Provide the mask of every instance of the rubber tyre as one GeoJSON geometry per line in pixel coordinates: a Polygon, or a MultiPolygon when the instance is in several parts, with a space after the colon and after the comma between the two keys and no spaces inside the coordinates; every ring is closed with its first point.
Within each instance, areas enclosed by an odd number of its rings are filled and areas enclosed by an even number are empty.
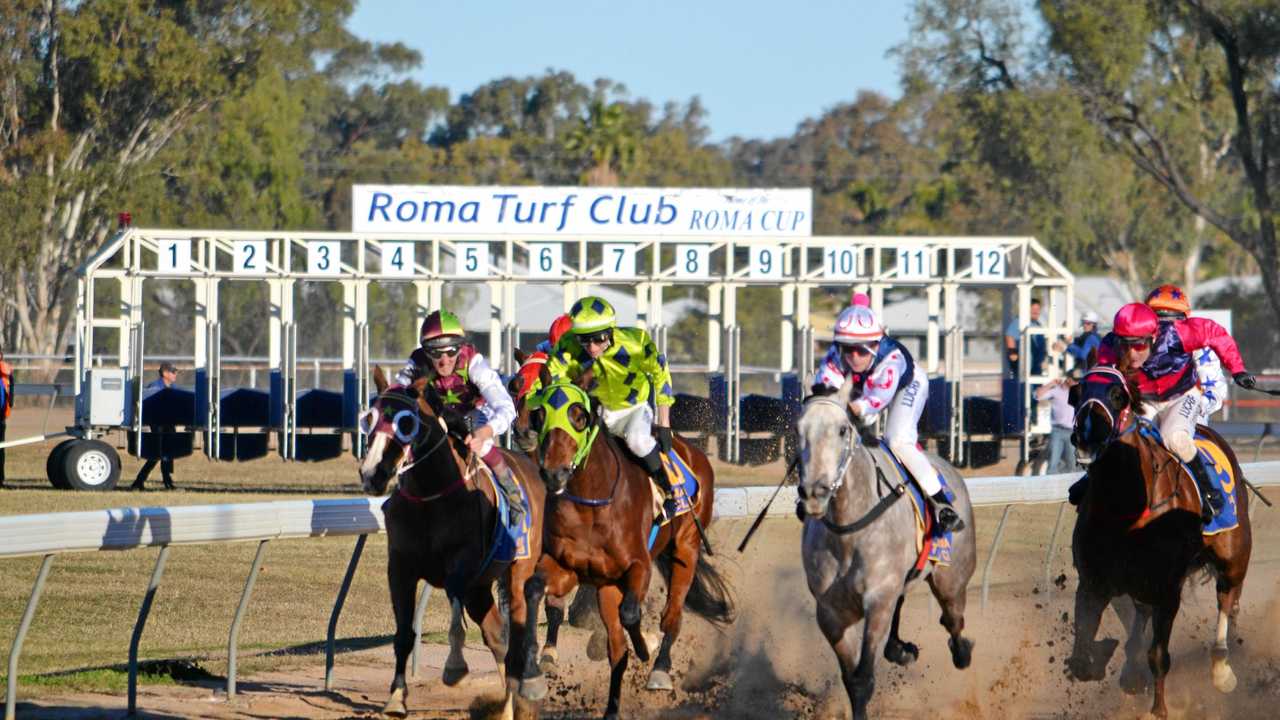
{"type": "Polygon", "coordinates": [[[63,472],[71,489],[89,491],[109,491],[114,489],[119,480],[121,472],[121,462],[116,449],[106,443],[96,440],[80,440],[71,445],[63,454],[62,461],[63,472]]]}
{"type": "Polygon", "coordinates": [[[63,470],[63,456],[66,451],[78,439],[72,438],[64,440],[55,446],[49,454],[46,463],[46,475],[52,486],[57,489],[71,489],[63,470]]]}

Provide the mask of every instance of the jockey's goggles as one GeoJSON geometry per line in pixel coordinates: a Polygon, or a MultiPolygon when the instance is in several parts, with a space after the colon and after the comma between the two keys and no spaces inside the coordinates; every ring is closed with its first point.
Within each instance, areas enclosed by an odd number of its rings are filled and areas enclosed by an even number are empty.
{"type": "Polygon", "coordinates": [[[1124,348],[1140,352],[1147,350],[1150,346],[1152,341],[1152,337],[1120,337],[1119,342],[1124,348]]]}
{"type": "Polygon", "coordinates": [[[841,345],[842,352],[859,356],[865,356],[874,355],[878,350],[878,344],[857,344],[853,345],[841,345]]]}
{"type": "Polygon", "coordinates": [[[612,334],[611,330],[607,329],[587,334],[580,334],[576,336],[580,345],[584,347],[595,344],[606,344],[611,342],[612,334]]]}
{"type": "Polygon", "coordinates": [[[429,358],[433,359],[439,359],[443,357],[454,357],[460,352],[460,348],[455,346],[456,347],[445,347],[426,349],[425,351],[429,358]]]}

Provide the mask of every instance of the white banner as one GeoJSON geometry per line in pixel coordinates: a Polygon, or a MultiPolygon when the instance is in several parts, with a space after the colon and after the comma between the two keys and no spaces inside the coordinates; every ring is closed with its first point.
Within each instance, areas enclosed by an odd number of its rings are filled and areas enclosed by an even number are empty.
{"type": "Polygon", "coordinates": [[[456,186],[406,185],[354,185],[353,190],[353,232],[381,234],[432,234],[509,236],[550,235],[642,236],[811,236],[812,223],[812,192],[808,189],[714,189],[456,186]]]}

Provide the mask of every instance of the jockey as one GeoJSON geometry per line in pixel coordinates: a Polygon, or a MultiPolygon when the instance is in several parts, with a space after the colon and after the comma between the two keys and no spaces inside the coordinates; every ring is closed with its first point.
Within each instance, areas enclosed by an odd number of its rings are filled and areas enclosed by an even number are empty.
{"type": "MultiPolygon", "coordinates": [[[[1222,408],[1227,397],[1229,388],[1219,356],[1210,348],[1206,347],[1194,353],[1197,381],[1203,395],[1198,422],[1206,425],[1212,415],[1222,408]]],[[[1177,286],[1166,284],[1152,291],[1148,296],[1146,304],[1155,311],[1162,324],[1167,320],[1170,324],[1180,320],[1186,320],[1190,311],[1189,299],[1177,286]]]]}
{"type": "Polygon", "coordinates": [[[897,340],[884,334],[884,330],[871,307],[855,304],[841,312],[836,322],[833,341],[816,374],[816,383],[838,390],[851,375],[860,396],[849,402],[850,411],[865,423],[871,423],[879,413],[888,410],[885,441],[933,504],[939,526],[945,531],[958,531],[965,526],[944,492],[935,469],[917,444],[917,426],[926,405],[928,386],[924,373],[917,371],[911,354],[897,340]]]}
{"type": "Polygon", "coordinates": [[[423,321],[420,332],[420,347],[414,350],[405,366],[396,376],[396,382],[410,386],[415,380],[425,377],[449,409],[465,414],[471,429],[465,440],[472,452],[479,456],[492,471],[508,500],[510,524],[517,527],[522,523],[524,511],[521,493],[513,474],[494,443],[494,438],[507,431],[516,415],[513,403],[498,374],[472,344],[467,342],[463,326],[454,314],[443,310],[433,312],[423,321]]]}
{"type": "Polygon", "coordinates": [[[1158,425],[1165,447],[1190,468],[1203,499],[1202,514],[1206,522],[1222,509],[1225,501],[1220,491],[1210,483],[1207,468],[1199,461],[1194,439],[1195,425],[1201,409],[1203,394],[1197,385],[1191,353],[1207,348],[1214,350],[1240,386],[1248,389],[1255,385],[1254,377],[1246,371],[1235,342],[1220,324],[1206,318],[1160,319],[1148,305],[1132,303],[1121,308],[1115,317],[1114,329],[1099,345],[1099,364],[1117,365],[1128,375],[1136,377],[1144,405],[1144,416],[1158,425]]]}
{"type": "Polygon", "coordinates": [[[571,332],[561,339],[547,364],[553,377],[567,376],[572,379],[589,369],[593,370],[597,384],[589,393],[602,404],[601,418],[609,433],[622,439],[664,494],[663,510],[667,518],[673,518],[676,511],[674,492],[663,466],[660,453],[671,452],[670,408],[675,403],[670,374],[665,356],[659,352],[649,334],[644,329],[616,326],[615,310],[601,297],[588,296],[576,301],[569,314],[572,320],[571,332]],[[656,407],[656,415],[649,403],[651,393],[656,407]]]}
{"type": "Polygon", "coordinates": [[[539,377],[540,366],[545,365],[553,349],[559,341],[572,327],[572,320],[567,313],[558,316],[549,329],[548,338],[538,343],[533,353],[526,357],[525,361],[511,380],[509,387],[512,397],[518,399],[534,391],[540,386],[539,377]]]}

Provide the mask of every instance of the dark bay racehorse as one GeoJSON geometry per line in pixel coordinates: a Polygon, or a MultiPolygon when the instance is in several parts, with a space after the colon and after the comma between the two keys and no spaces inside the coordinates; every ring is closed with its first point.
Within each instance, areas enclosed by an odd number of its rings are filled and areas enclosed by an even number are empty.
{"type": "Polygon", "coordinates": [[[465,446],[447,432],[442,402],[423,379],[408,387],[389,387],[379,367],[373,376],[380,396],[373,407],[361,420],[361,428],[368,436],[368,450],[358,470],[365,492],[382,495],[392,477],[399,479],[398,489],[383,505],[388,542],[388,579],[396,627],[395,639],[396,669],[385,714],[401,717],[407,715],[405,668],[414,643],[413,618],[418,580],[446,589],[454,616],[449,636],[452,649],[443,674],[446,685],[456,685],[468,672],[460,650],[465,636],[461,616],[462,608],[481,628],[483,637],[507,683],[508,693],[504,717],[512,716],[512,693],[522,668],[523,657],[507,653],[503,618],[491,592],[495,579],[508,597],[511,647],[522,647],[530,618],[525,603],[525,584],[533,574],[542,551],[542,527],[545,490],[536,466],[525,456],[504,452],[505,460],[530,499],[529,558],[512,562],[489,561],[500,520],[494,488],[484,478],[478,457],[464,463],[465,446]]]}
{"type": "MultiPolygon", "coordinates": [[[[853,381],[847,381],[837,393],[808,397],[798,424],[801,457],[800,508],[803,515],[802,558],[809,588],[817,604],[817,624],[836,654],[855,720],[864,720],[875,685],[875,665],[880,655],[899,665],[908,665],[918,659],[918,647],[899,638],[900,617],[908,584],[914,579],[919,554],[916,543],[916,518],[891,460],[865,443],[848,410],[853,381]]],[[[933,456],[929,460],[943,472],[965,527],[953,534],[951,564],[937,566],[928,562],[918,575],[926,580],[942,609],[941,623],[948,633],[953,666],[964,670],[971,662],[973,642],[963,636],[967,585],[976,565],[975,530],[966,484],[953,466],[933,456]]]]}
{"type": "MultiPolygon", "coordinates": [[[[1251,552],[1251,529],[1246,491],[1236,491],[1238,526],[1207,537],[1203,534],[1198,490],[1179,462],[1142,428],[1140,395],[1119,370],[1102,365],[1084,377],[1073,439],[1082,461],[1088,460],[1088,477],[1073,536],[1073,556],[1080,577],[1075,604],[1075,640],[1073,653],[1066,664],[1069,675],[1079,680],[1102,680],[1116,640],[1094,641],[1107,602],[1128,595],[1137,609],[1126,613],[1127,602],[1115,604],[1129,626],[1128,656],[1119,682],[1128,693],[1142,692],[1148,681],[1139,661],[1148,620],[1153,620],[1153,637],[1145,655],[1154,683],[1153,717],[1166,718],[1165,679],[1171,665],[1168,644],[1186,576],[1202,568],[1215,576],[1219,610],[1211,673],[1214,686],[1223,693],[1233,690],[1237,681],[1228,661],[1228,648],[1251,552]]],[[[1202,426],[1198,430],[1216,442],[1239,487],[1244,478],[1233,451],[1215,432],[1202,426]]]]}
{"type": "MultiPolygon", "coordinates": [[[[684,606],[715,623],[730,623],[733,615],[731,594],[717,571],[702,557],[700,535],[689,513],[661,527],[650,543],[654,500],[648,475],[602,425],[586,389],[591,387],[593,372],[587,371],[574,383],[554,383],[544,366],[540,374],[540,397],[563,393],[560,410],[568,415],[569,428],[547,422],[546,409],[537,402],[521,403],[515,431],[538,430],[537,453],[549,493],[544,529],[543,554],[536,576],[528,582],[527,606],[532,609],[531,628],[536,626],[536,610],[544,593],[564,597],[581,581],[597,586],[600,615],[606,629],[611,676],[606,718],[618,717],[622,679],[628,663],[628,636],[641,662],[648,662],[650,651],[640,629],[642,605],[649,585],[652,561],[667,575],[668,595],[660,626],[664,634],[649,681],[650,689],[671,689],[671,649],[679,633],[684,606]]],[[[701,482],[696,511],[706,527],[712,522],[714,499],[714,473],[704,454],[678,437],[674,448],[701,482]]],[[[529,700],[541,699],[547,689],[538,664],[536,638],[530,633],[524,648],[525,662],[521,693],[529,700]]]]}

